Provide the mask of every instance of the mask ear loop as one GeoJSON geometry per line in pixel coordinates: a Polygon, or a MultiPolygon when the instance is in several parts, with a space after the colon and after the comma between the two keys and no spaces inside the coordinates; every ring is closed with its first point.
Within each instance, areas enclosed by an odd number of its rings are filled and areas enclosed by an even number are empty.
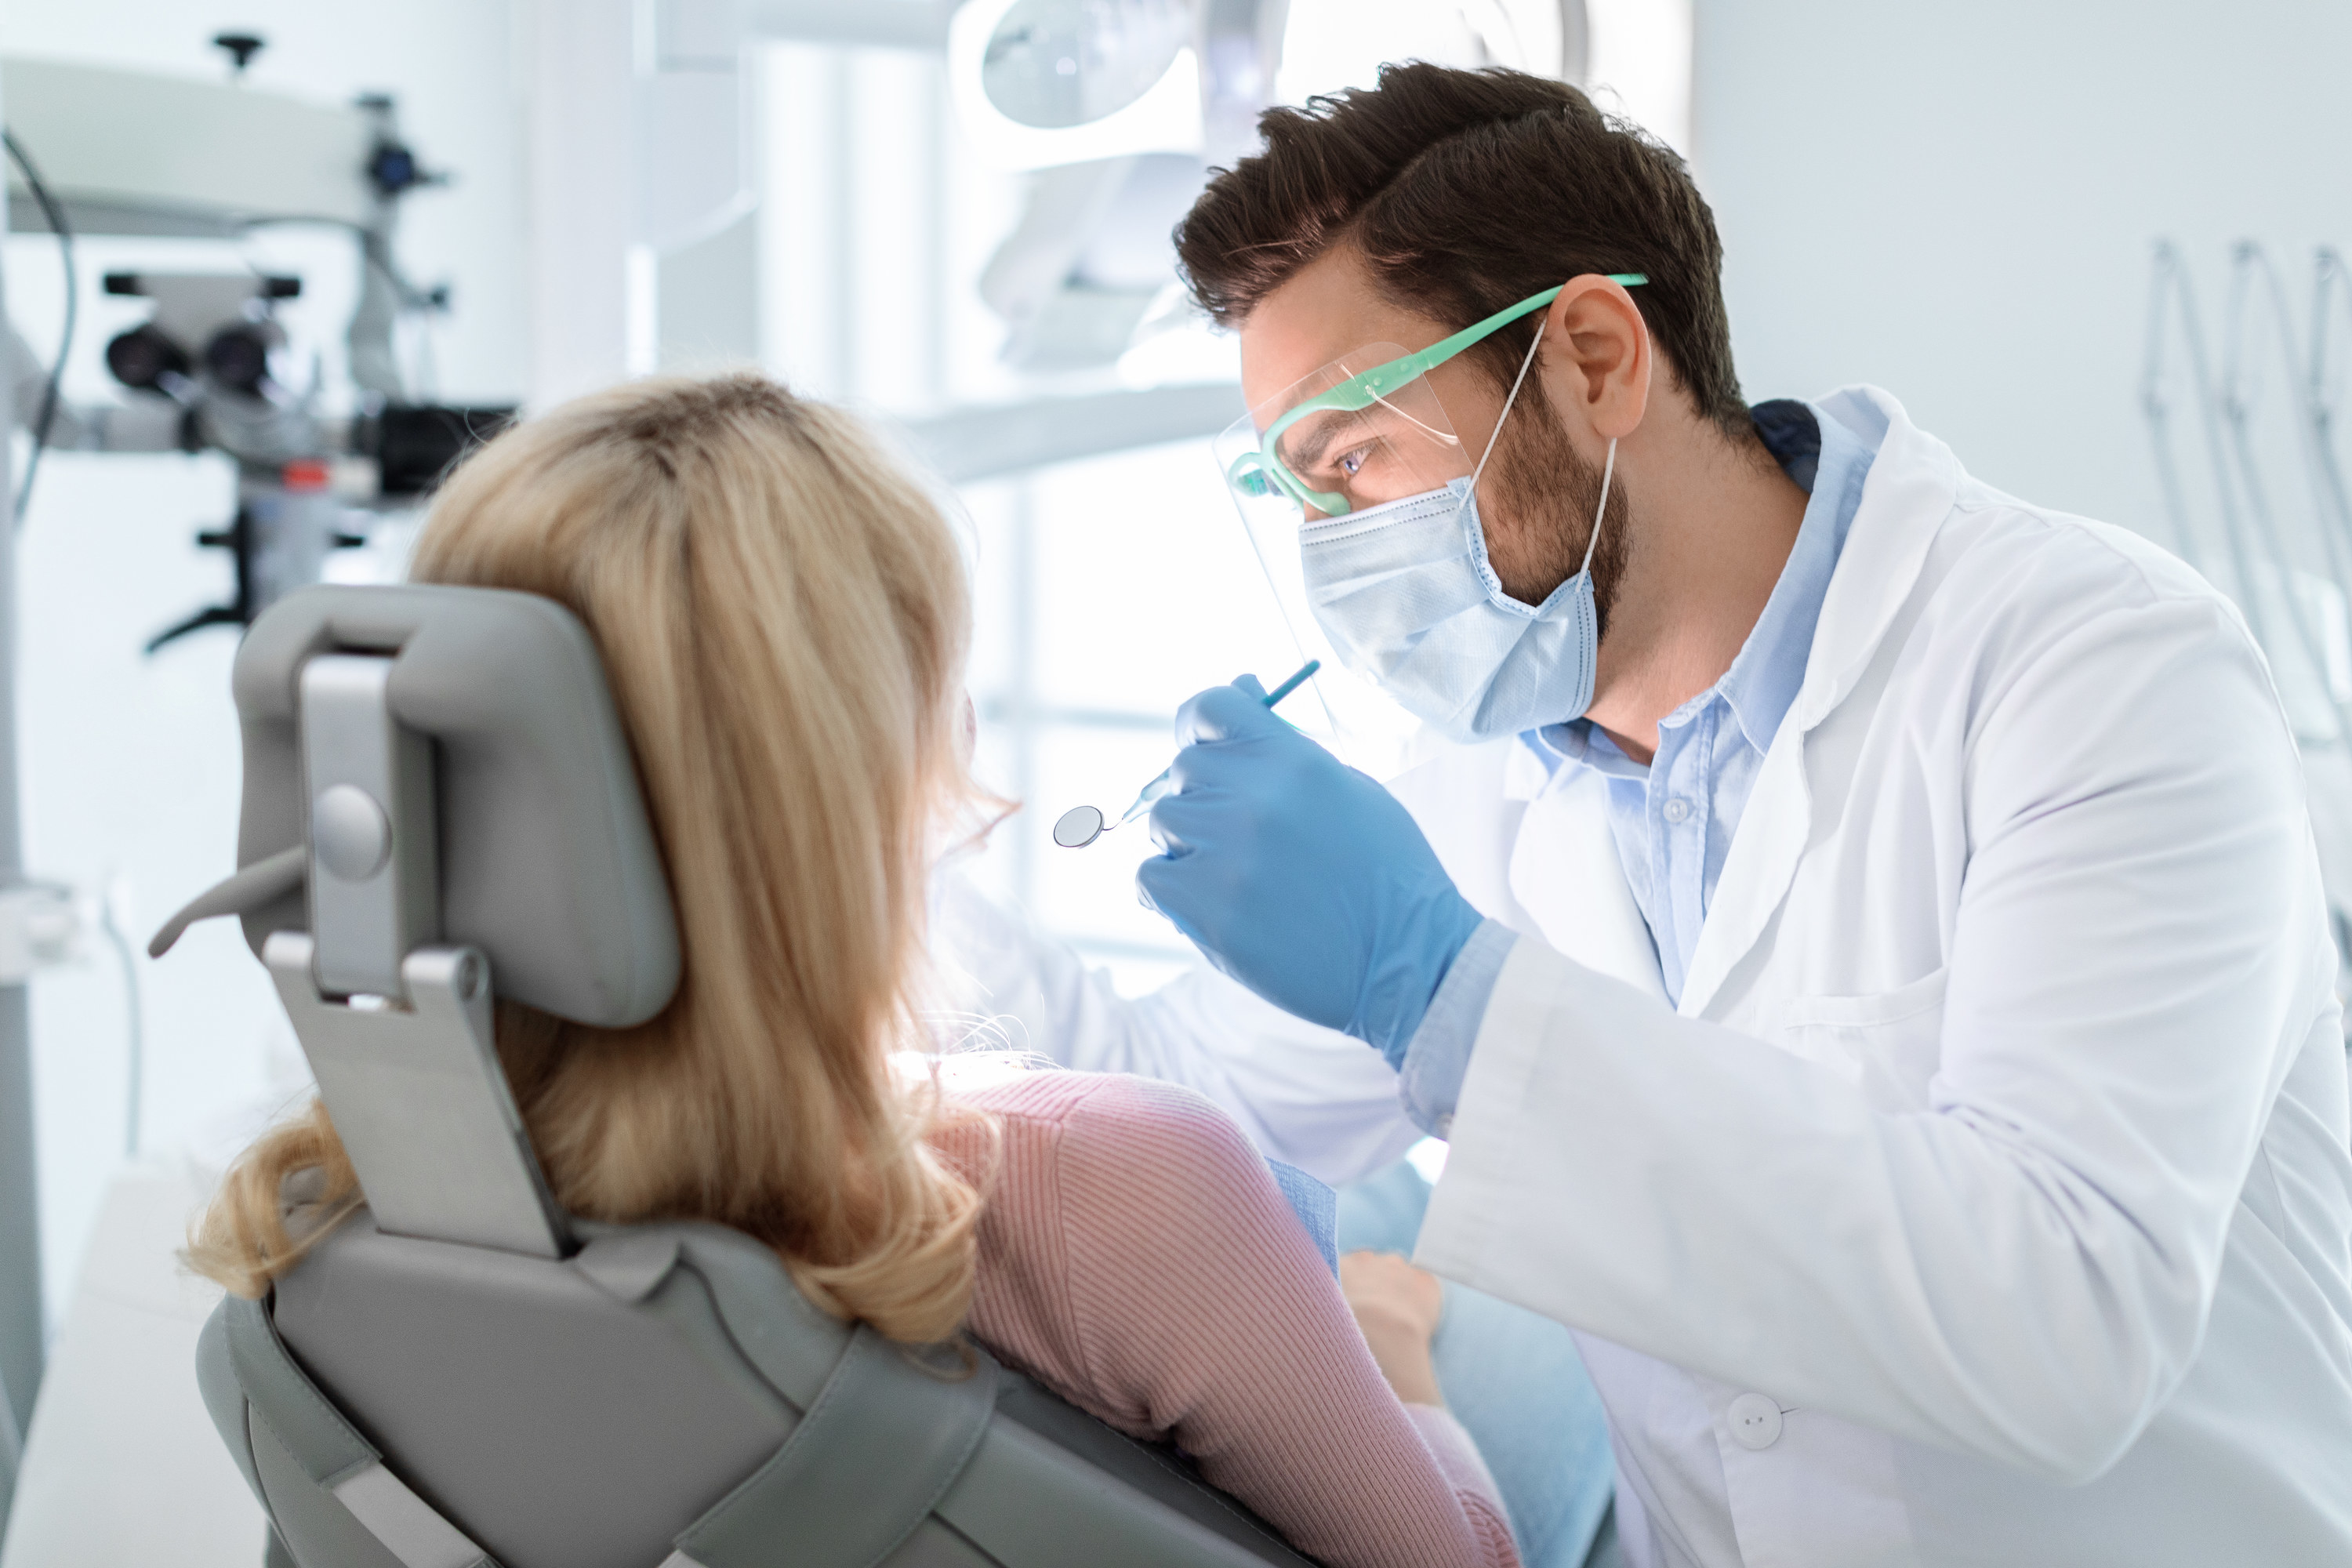
{"type": "Polygon", "coordinates": [[[1613,463],[1618,438],[1611,437],[1607,447],[1601,497],[1588,543],[1588,548],[1579,573],[1580,577],[1589,572],[1604,517],[1611,482],[1613,476],[1613,463]]]}
{"type": "MultiPolygon", "coordinates": [[[[1466,488],[1464,500],[1456,514],[1469,504],[1487,461],[1499,438],[1501,428],[1517,396],[1537,353],[1548,320],[1540,321],[1521,367],[1513,383],[1501,415],[1466,488]]],[[[1612,478],[1617,438],[1612,437],[1607,447],[1601,497],[1579,577],[1588,572],[1596,548],[1612,478]]]]}
{"type": "Polygon", "coordinates": [[[1520,369],[1511,386],[1506,404],[1471,478],[1463,504],[1466,506],[1499,438],[1500,433],[1535,358],[1549,318],[1539,321],[1535,335],[1520,369]]]}

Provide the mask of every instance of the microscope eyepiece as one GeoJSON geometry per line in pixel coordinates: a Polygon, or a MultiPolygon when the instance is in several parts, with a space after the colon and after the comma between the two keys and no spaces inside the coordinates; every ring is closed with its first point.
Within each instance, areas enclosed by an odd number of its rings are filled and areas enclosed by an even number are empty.
{"type": "Polygon", "coordinates": [[[153,390],[167,373],[185,376],[192,367],[188,353],[176,342],[152,324],[141,324],[116,336],[106,347],[105,358],[109,370],[121,384],[135,389],[153,390]]]}

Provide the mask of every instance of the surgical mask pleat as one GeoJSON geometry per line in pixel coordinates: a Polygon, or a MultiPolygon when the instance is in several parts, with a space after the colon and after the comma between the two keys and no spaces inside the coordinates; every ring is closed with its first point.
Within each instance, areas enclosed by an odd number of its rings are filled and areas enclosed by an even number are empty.
{"type": "Polygon", "coordinates": [[[1486,596],[1473,574],[1442,570],[1449,563],[1465,563],[1470,551],[1460,524],[1458,480],[1453,487],[1306,530],[1304,548],[1314,565],[1309,573],[1309,601],[1342,658],[1387,665],[1377,650],[1412,639],[1415,631],[1473,606],[1486,596]]]}
{"type": "MultiPolygon", "coordinates": [[[[1427,542],[1413,526],[1399,524],[1408,548],[1388,556],[1372,548],[1389,531],[1359,533],[1327,546],[1306,542],[1302,563],[1316,616],[1342,658],[1377,681],[1412,712],[1459,740],[1473,741],[1577,717],[1589,700],[1595,647],[1590,574],[1580,574],[1534,612],[1506,598],[1459,539],[1449,549],[1413,548],[1427,542]]],[[[1465,497],[1467,524],[1477,527],[1475,497],[1465,497]]]]}

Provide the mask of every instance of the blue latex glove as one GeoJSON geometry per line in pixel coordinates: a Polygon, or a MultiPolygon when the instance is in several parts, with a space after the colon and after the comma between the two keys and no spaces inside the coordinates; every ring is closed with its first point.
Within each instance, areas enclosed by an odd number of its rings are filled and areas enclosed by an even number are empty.
{"type": "Polygon", "coordinates": [[[1265,689],[1247,677],[1194,696],[1180,711],[1172,789],[1151,810],[1151,829],[1164,854],[1142,862],[1137,876],[1143,902],[1170,919],[1221,970],[1288,1013],[1362,1038],[1398,1066],[1446,971],[1482,919],[1454,888],[1410,813],[1377,782],[1343,763],[1260,705],[1265,689]]]}

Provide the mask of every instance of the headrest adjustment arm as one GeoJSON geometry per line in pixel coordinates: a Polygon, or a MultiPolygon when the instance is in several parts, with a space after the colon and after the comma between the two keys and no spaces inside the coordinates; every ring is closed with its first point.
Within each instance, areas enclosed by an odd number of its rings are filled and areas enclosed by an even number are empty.
{"type": "Polygon", "coordinates": [[[381,656],[326,652],[310,659],[299,672],[302,761],[310,852],[307,873],[320,989],[333,994],[370,994],[404,1001],[401,966],[411,951],[439,939],[438,849],[432,742],[395,720],[386,697],[394,659],[381,656]]]}
{"type": "Polygon", "coordinates": [[[407,1006],[357,1006],[322,995],[314,978],[314,942],[301,932],[279,931],[268,937],[264,957],[379,1227],[389,1233],[459,1242],[557,1258],[572,1250],[569,1229],[532,1153],[495,1048],[488,962],[477,948],[426,947],[407,954],[399,978],[407,1006]]]}

